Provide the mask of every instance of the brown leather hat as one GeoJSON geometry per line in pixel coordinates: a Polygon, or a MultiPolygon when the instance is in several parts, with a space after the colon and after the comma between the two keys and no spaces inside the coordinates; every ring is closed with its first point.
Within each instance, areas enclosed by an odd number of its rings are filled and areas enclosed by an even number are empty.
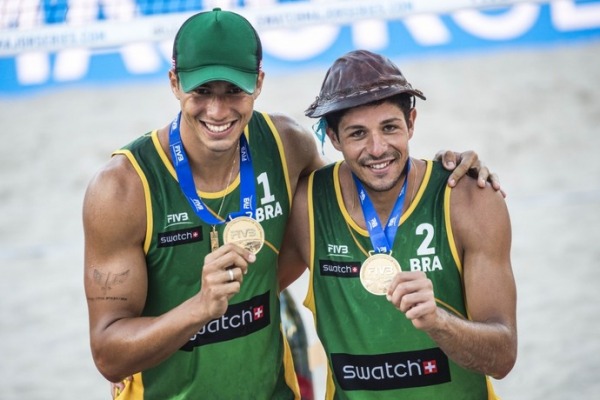
{"type": "Polygon", "coordinates": [[[407,81],[397,66],[386,57],[364,50],[352,51],[337,59],[329,69],[324,79],[319,95],[305,112],[305,116],[317,118],[332,112],[363,105],[378,100],[384,99],[400,93],[409,93],[422,99],[426,99],[421,91],[413,88],[407,81]]]}

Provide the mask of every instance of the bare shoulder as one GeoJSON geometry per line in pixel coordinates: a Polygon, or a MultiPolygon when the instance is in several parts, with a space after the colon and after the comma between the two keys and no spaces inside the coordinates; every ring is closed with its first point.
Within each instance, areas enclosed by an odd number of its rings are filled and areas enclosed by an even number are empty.
{"type": "Polygon", "coordinates": [[[465,208],[468,209],[471,207],[480,207],[485,208],[489,206],[505,206],[505,202],[502,194],[498,191],[494,190],[490,183],[486,181],[486,188],[478,187],[477,180],[469,176],[465,176],[464,179],[458,180],[456,185],[452,190],[452,206],[459,209],[465,208]]]}
{"type": "Polygon", "coordinates": [[[487,182],[485,188],[480,188],[475,179],[466,178],[458,181],[456,187],[452,188],[450,208],[452,227],[455,232],[455,238],[459,247],[473,241],[480,242],[482,238],[501,240],[510,237],[510,223],[507,205],[501,193],[495,190],[487,182]]]}
{"type": "Polygon", "coordinates": [[[144,232],[139,225],[145,225],[145,198],[143,185],[139,176],[128,159],[121,155],[115,155],[99,170],[91,180],[87,188],[84,199],[83,212],[84,228],[90,233],[103,235],[103,231],[112,231],[112,235],[119,236],[120,231],[125,235],[129,235],[135,232],[137,237],[144,232]]]}
{"type": "Polygon", "coordinates": [[[126,157],[121,155],[115,155],[92,177],[86,191],[85,204],[98,205],[111,200],[123,201],[137,194],[143,194],[143,188],[140,179],[132,165],[126,157]]]}
{"type": "Polygon", "coordinates": [[[286,153],[286,157],[290,174],[295,182],[299,176],[302,176],[324,165],[324,161],[319,153],[316,145],[316,141],[311,131],[289,116],[281,113],[278,113],[269,115],[279,133],[286,153]]]}
{"type": "Polygon", "coordinates": [[[271,119],[277,129],[286,148],[293,148],[298,150],[302,150],[306,152],[316,152],[316,144],[311,132],[291,117],[287,115],[279,113],[270,114],[271,119]]]}
{"type": "Polygon", "coordinates": [[[269,113],[269,116],[281,134],[287,137],[292,140],[297,139],[308,138],[312,139],[310,131],[299,123],[295,119],[288,115],[283,113],[269,113]]]}

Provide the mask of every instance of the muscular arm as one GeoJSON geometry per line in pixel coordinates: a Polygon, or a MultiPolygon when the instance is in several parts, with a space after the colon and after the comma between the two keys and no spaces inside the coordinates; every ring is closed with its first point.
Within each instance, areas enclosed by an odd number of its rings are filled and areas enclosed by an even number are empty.
{"type": "Polygon", "coordinates": [[[462,180],[454,190],[451,197],[451,221],[459,253],[462,257],[466,300],[471,320],[462,319],[437,307],[431,283],[421,272],[405,272],[398,274],[391,286],[389,298],[413,323],[415,327],[428,333],[451,359],[462,366],[496,378],[501,378],[507,375],[515,364],[517,349],[516,310],[516,290],[510,262],[511,228],[508,213],[501,194],[488,188],[480,190],[472,180],[462,180]]]}
{"type": "Polygon", "coordinates": [[[306,182],[300,183],[313,171],[325,165],[325,161],[319,153],[312,133],[287,116],[280,114],[272,114],[271,118],[280,134],[285,152],[292,194],[292,207],[288,221],[286,233],[280,250],[278,266],[279,287],[281,291],[297,279],[306,270],[308,263],[300,257],[304,254],[304,245],[308,250],[308,224],[306,206],[306,193],[298,193],[306,190],[306,182]],[[304,189],[300,190],[298,185],[302,185],[304,189]]]}
{"type": "Polygon", "coordinates": [[[278,277],[280,290],[284,289],[298,278],[308,268],[309,262],[308,258],[309,252],[309,226],[307,204],[307,183],[308,177],[304,177],[298,185],[294,198],[292,210],[287,224],[286,231],[279,255],[278,264],[278,277]]]}
{"type": "Polygon", "coordinates": [[[202,280],[203,290],[196,295],[165,314],[154,317],[141,317],[147,294],[147,273],[143,244],[146,232],[146,216],[144,194],[141,182],[128,160],[121,156],[115,156],[103,170],[90,183],[84,199],[83,216],[85,238],[84,283],[88,306],[92,355],[99,371],[110,381],[116,382],[128,376],[158,364],[176,351],[207,322],[225,312],[228,299],[239,290],[239,281],[228,283],[228,274],[223,268],[227,265],[234,265],[243,270],[247,267],[245,251],[223,247],[206,257],[202,280]]]}

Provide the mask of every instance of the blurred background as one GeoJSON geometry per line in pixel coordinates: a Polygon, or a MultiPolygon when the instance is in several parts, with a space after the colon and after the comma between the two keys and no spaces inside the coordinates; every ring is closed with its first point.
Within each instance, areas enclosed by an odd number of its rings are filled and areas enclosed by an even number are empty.
{"type": "MultiPolygon", "coordinates": [[[[509,377],[493,383],[503,399],[591,399],[600,391],[600,345],[599,292],[595,286],[600,278],[600,158],[600,1],[398,1],[287,1],[265,0],[228,1],[108,0],[0,0],[0,211],[0,385],[3,399],[109,399],[109,387],[94,367],[89,348],[87,312],[83,290],[83,248],[81,206],[86,184],[114,150],[147,131],[165,126],[179,110],[167,80],[173,36],[181,23],[194,12],[215,7],[241,12],[254,23],[263,41],[266,82],[256,108],[262,111],[287,113],[309,128],[315,123],[302,115],[317,94],[326,69],[338,57],[351,49],[364,48],[386,55],[396,61],[410,82],[426,94],[427,100],[416,103],[419,111],[411,152],[415,157],[430,158],[440,149],[476,150],[488,166],[500,176],[513,224],[513,266],[518,288],[519,358],[509,377]]],[[[290,290],[306,329],[315,396],[322,399],[326,369],[309,313],[302,305],[308,278],[304,275],[290,290]]],[[[326,143],[322,150],[331,161],[340,158],[326,143]]]]}

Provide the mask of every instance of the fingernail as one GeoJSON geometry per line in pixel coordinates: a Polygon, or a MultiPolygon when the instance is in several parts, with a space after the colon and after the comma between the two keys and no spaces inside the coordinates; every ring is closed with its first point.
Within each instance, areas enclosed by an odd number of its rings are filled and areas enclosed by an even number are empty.
{"type": "Polygon", "coordinates": [[[451,161],[450,162],[449,161],[447,165],[448,167],[449,168],[454,169],[455,167],[455,162],[451,161]]]}
{"type": "Polygon", "coordinates": [[[250,262],[254,262],[256,259],[256,255],[253,253],[251,253],[248,258],[249,263],[250,262]]]}
{"type": "Polygon", "coordinates": [[[448,184],[452,187],[454,186],[456,182],[455,179],[450,179],[448,182],[448,184]]]}

